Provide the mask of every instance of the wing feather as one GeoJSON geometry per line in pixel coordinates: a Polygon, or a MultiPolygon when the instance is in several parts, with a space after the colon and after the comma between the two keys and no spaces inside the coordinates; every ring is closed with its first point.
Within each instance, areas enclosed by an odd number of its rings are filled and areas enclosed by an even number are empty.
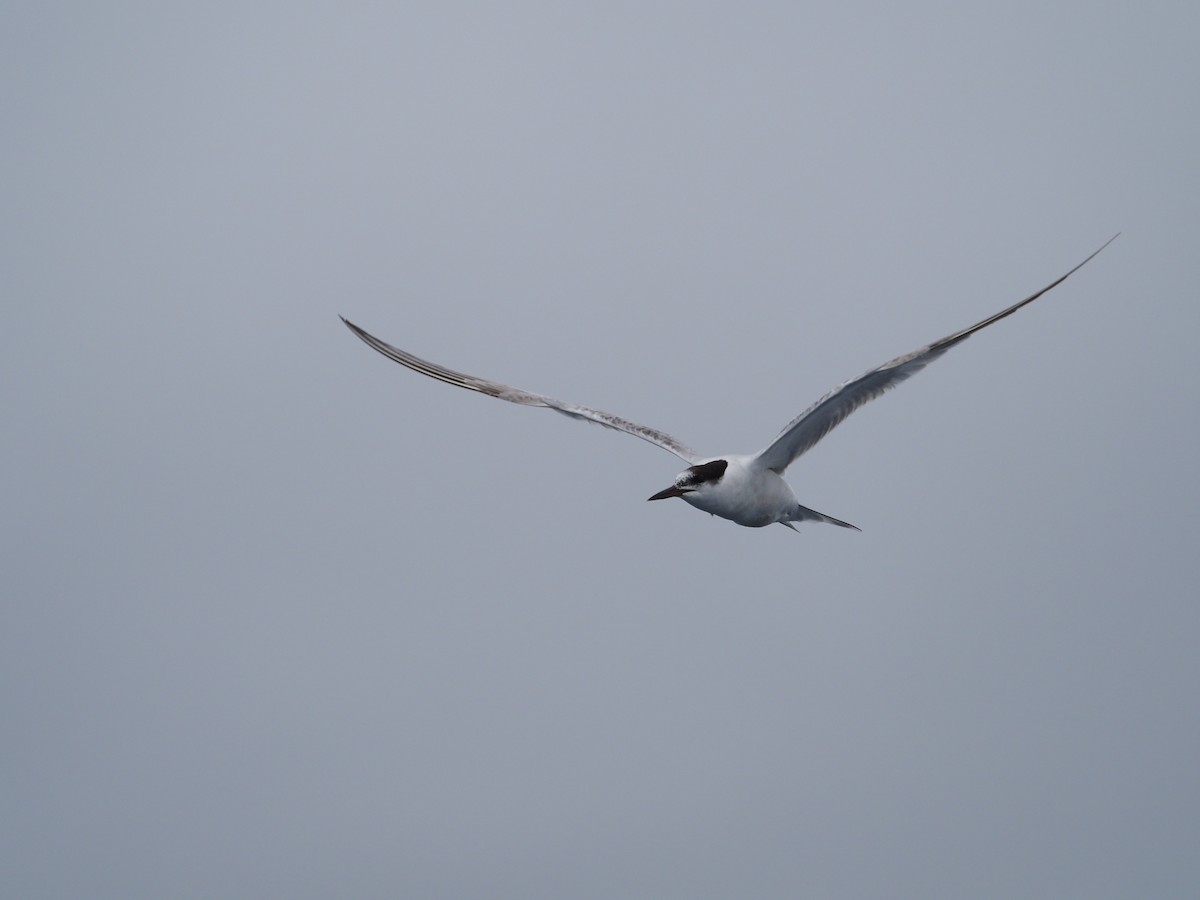
{"type": "Polygon", "coordinates": [[[1108,246],[1119,235],[1115,236],[1069,271],[1045,287],[1007,308],[969,327],[947,336],[924,347],[891,360],[833,389],[787,425],[774,441],[757,455],[756,461],[766,468],[781,474],[797,458],[810,449],[854,411],[911,377],[969,336],[1014,313],[1060,284],[1108,246]]]}
{"type": "Polygon", "coordinates": [[[590,422],[634,436],[664,449],[691,464],[700,458],[694,451],[669,434],[630,421],[610,413],[558,400],[478,377],[455,371],[420,358],[380,340],[341,316],[345,325],[366,344],[388,358],[408,368],[442,382],[522,405],[549,408],[573,418],[590,422]]]}

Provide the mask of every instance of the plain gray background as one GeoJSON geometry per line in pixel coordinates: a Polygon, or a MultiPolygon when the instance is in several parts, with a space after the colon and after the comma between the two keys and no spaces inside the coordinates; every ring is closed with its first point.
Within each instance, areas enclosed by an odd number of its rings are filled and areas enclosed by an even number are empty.
{"type": "Polygon", "coordinates": [[[1,880],[10,897],[1169,897],[1200,891],[1196,344],[1200,223],[1200,13],[1195,3],[869,4],[6,4],[0,16],[3,561],[1,880]],[[704,452],[752,452],[830,386],[1010,304],[1060,275],[1119,230],[1124,236],[1064,285],[854,416],[788,472],[802,502],[864,528],[743,529],[676,503],[646,504],[682,466],[638,440],[435,384],[374,355],[340,325],[338,313],[431,360],[660,426],[704,452]]]}

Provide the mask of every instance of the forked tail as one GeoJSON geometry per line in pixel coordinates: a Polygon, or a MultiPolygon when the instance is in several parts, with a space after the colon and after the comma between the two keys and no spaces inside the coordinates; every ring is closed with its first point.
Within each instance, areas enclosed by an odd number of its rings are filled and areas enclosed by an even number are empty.
{"type": "Polygon", "coordinates": [[[781,523],[791,527],[789,523],[810,520],[820,521],[842,527],[862,531],[858,527],[852,524],[816,511],[799,504],[797,504],[796,508],[788,522],[781,523]]]}

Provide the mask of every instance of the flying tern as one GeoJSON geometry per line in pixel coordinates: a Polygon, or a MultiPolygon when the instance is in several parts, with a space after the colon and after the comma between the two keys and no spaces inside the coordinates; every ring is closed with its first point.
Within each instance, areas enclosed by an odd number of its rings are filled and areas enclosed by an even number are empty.
{"type": "Polygon", "coordinates": [[[366,344],[393,361],[442,382],[526,406],[545,407],[577,419],[594,423],[640,438],[674,454],[689,464],[669,487],[647,498],[651,501],[679,497],[696,508],[752,528],[778,523],[794,529],[794,523],[812,520],[858,530],[857,526],[801,505],[783,475],[790,464],[817,443],[854,411],[912,376],[971,335],[1016,312],[1060,284],[1109,245],[1116,235],[1061,277],[1017,303],[981,321],[912,352],[901,355],[833,389],[789,423],[769,445],[753,455],[702,456],[669,434],[603,411],[555,399],[443,367],[385,343],[341,316],[343,323],[366,344]]]}

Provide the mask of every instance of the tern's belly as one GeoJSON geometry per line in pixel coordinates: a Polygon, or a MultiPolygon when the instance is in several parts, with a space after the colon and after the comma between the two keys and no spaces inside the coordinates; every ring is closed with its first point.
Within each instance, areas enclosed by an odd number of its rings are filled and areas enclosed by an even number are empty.
{"type": "Polygon", "coordinates": [[[786,484],[780,478],[777,484],[770,482],[756,486],[758,490],[734,489],[696,492],[685,494],[683,499],[696,508],[749,527],[761,527],[786,520],[796,501],[786,484]]]}

